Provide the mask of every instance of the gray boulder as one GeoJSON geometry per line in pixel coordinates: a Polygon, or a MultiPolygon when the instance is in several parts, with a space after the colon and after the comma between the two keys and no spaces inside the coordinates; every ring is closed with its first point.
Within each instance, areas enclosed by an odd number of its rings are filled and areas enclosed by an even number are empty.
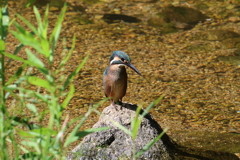
{"type": "MultiPolygon", "coordinates": [[[[131,130],[131,118],[135,117],[136,111],[137,106],[131,104],[123,103],[121,110],[119,105],[117,110],[112,106],[106,107],[103,111],[98,122],[92,128],[106,127],[110,127],[110,129],[103,131],[101,131],[87,135],[79,145],[74,148],[67,158],[69,160],[77,159],[78,160],[87,160],[98,159],[104,160],[129,159],[133,159],[133,154],[138,152],[148,143],[159,135],[163,130],[156,121],[152,118],[150,114],[147,114],[143,119],[140,126],[137,137],[133,142],[130,136],[121,130],[112,123],[109,119],[119,123],[125,127],[129,130],[131,130]]],[[[152,147],[139,157],[136,159],[144,159],[153,160],[160,159],[167,160],[174,159],[173,157],[175,149],[175,145],[165,133],[162,138],[156,143],[152,147]]]]}

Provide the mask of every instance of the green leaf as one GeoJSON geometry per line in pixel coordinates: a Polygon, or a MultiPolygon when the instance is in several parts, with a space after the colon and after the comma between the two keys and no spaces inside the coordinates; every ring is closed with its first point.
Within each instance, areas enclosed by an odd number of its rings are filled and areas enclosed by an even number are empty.
{"type": "Polygon", "coordinates": [[[87,129],[83,131],[78,132],[76,135],[78,138],[78,139],[82,138],[91,133],[97,132],[110,129],[109,127],[101,127],[99,128],[95,128],[87,129]]]}
{"type": "Polygon", "coordinates": [[[42,35],[44,35],[44,39],[47,39],[48,31],[48,20],[49,10],[49,6],[47,5],[44,16],[43,21],[43,28],[42,35]]]}
{"type": "Polygon", "coordinates": [[[17,89],[17,85],[15,84],[11,84],[13,85],[9,85],[4,88],[4,89],[8,90],[8,91],[17,89]]]}
{"type": "Polygon", "coordinates": [[[35,36],[31,33],[27,31],[23,28],[17,23],[15,23],[15,25],[18,30],[18,32],[12,31],[12,30],[10,31],[22,44],[30,46],[37,50],[37,52],[39,52],[41,54],[45,55],[45,54],[42,48],[41,44],[35,36]]]}
{"type": "Polygon", "coordinates": [[[48,15],[48,6],[45,12],[44,21],[44,23],[42,23],[42,20],[39,12],[37,8],[34,5],[34,11],[38,24],[38,34],[37,34],[40,40],[41,46],[43,50],[43,53],[48,59],[50,55],[49,49],[49,45],[50,46],[48,41],[47,38],[48,25],[48,21],[46,16],[48,15]]]}
{"type": "Polygon", "coordinates": [[[72,143],[80,139],[81,138],[82,138],[91,133],[105,130],[109,129],[109,127],[103,127],[99,128],[95,128],[87,129],[83,131],[79,132],[76,133],[75,136],[71,136],[71,138],[68,138],[64,145],[67,146],[72,143]]]}
{"type": "Polygon", "coordinates": [[[28,7],[36,1],[37,0],[30,0],[26,2],[28,3],[24,6],[27,8],[28,7]]]}
{"type": "Polygon", "coordinates": [[[44,65],[42,61],[40,60],[39,60],[27,47],[26,52],[28,56],[28,61],[30,61],[33,66],[40,66],[40,68],[44,68],[44,65]]]}
{"type": "Polygon", "coordinates": [[[49,91],[51,86],[48,81],[42,79],[35,76],[29,76],[28,79],[27,79],[30,84],[42,87],[48,89],[49,91]]]}
{"type": "Polygon", "coordinates": [[[55,42],[57,42],[58,38],[60,34],[62,23],[64,19],[64,16],[66,12],[66,2],[64,6],[65,7],[63,7],[61,12],[59,16],[58,15],[58,19],[56,23],[53,31],[51,35],[50,36],[50,43],[55,42]]]}
{"type": "Polygon", "coordinates": [[[163,99],[164,95],[161,96],[156,100],[150,104],[147,108],[147,110],[146,108],[142,114],[143,117],[148,113],[151,108],[157,104],[163,99]]]}
{"type": "Polygon", "coordinates": [[[8,95],[12,95],[16,100],[16,101],[20,101],[19,96],[18,94],[17,96],[15,92],[14,94],[14,89],[13,91],[11,87],[9,90],[8,86],[3,87],[4,89],[4,90],[8,91],[5,96],[5,100],[6,99],[10,96],[8,95]]]}
{"type": "Polygon", "coordinates": [[[50,102],[49,99],[51,99],[51,96],[47,94],[45,94],[43,95],[37,92],[31,90],[23,89],[25,88],[20,88],[18,89],[22,92],[24,92],[29,95],[33,95],[34,97],[39,99],[48,104],[50,102]]]}
{"type": "Polygon", "coordinates": [[[72,54],[75,47],[76,40],[76,36],[74,35],[72,42],[72,45],[70,50],[67,55],[61,62],[59,66],[59,68],[60,68],[65,65],[68,60],[72,54]]]}
{"type": "MultiPolygon", "coordinates": [[[[23,17],[19,15],[16,16],[21,19],[33,32],[35,34],[39,36],[37,30],[34,26],[35,25],[31,25],[33,24],[31,23],[23,17]]],[[[18,26],[20,26],[19,23],[18,26]]],[[[16,26],[16,23],[15,24],[16,26]]],[[[23,28],[22,27],[22,29],[23,29],[23,28]]]]}
{"type": "Polygon", "coordinates": [[[26,103],[27,108],[33,112],[33,113],[38,114],[36,106],[33,104],[28,103],[27,105],[26,103]]]}
{"type": "Polygon", "coordinates": [[[72,119],[69,123],[68,121],[68,125],[70,125],[70,126],[74,124],[78,121],[84,117],[84,115],[79,115],[79,117],[72,119]]]}
{"type": "Polygon", "coordinates": [[[5,42],[4,41],[0,39],[0,51],[4,51],[5,49],[5,42]]]}
{"type": "Polygon", "coordinates": [[[110,121],[117,127],[123,131],[127,134],[131,136],[132,136],[131,130],[130,132],[127,128],[126,128],[117,122],[116,122],[113,120],[109,119],[109,121],[110,121]]]}
{"type": "MultiPolygon", "coordinates": [[[[36,7],[35,5],[33,8],[37,22],[38,26],[38,36],[41,37],[42,36],[43,26],[40,14],[37,8],[36,7]]],[[[45,36],[44,38],[46,38],[45,36]]]]}
{"type": "Polygon", "coordinates": [[[26,64],[23,64],[22,66],[18,68],[18,69],[12,77],[10,78],[6,84],[7,85],[9,85],[10,84],[20,76],[25,68],[26,68],[26,64]]]}
{"type": "Polygon", "coordinates": [[[49,49],[49,42],[45,39],[41,39],[41,44],[44,54],[46,57],[47,58],[49,58],[50,54],[49,49]]]}
{"type": "Polygon", "coordinates": [[[139,117],[140,111],[141,111],[141,107],[139,105],[136,111],[136,114],[134,118],[133,117],[131,125],[132,131],[132,139],[134,140],[136,138],[140,125],[142,121],[142,117],[139,117]]]}
{"type": "Polygon", "coordinates": [[[34,137],[37,135],[34,134],[33,136],[30,132],[29,134],[29,131],[26,131],[16,128],[18,135],[22,136],[23,137],[34,137]]]}
{"type": "MultiPolygon", "coordinates": [[[[14,54],[13,52],[13,55],[17,55],[17,54],[21,49],[24,45],[21,43],[15,48],[14,54]]],[[[13,59],[9,59],[6,66],[8,66],[12,60],[13,59]]]]}
{"type": "MultiPolygon", "coordinates": [[[[18,147],[25,153],[31,152],[30,151],[26,149],[26,148],[21,145],[18,144],[17,147],[18,147]]],[[[12,139],[6,138],[6,140],[10,143],[14,143],[14,141],[10,140],[12,139]]],[[[16,143],[16,142],[15,141],[15,143],[16,143]]]]}
{"type": "Polygon", "coordinates": [[[88,54],[84,59],[75,70],[75,71],[70,74],[66,80],[63,86],[62,91],[64,91],[69,84],[73,79],[76,74],[77,76],[77,74],[86,62],[89,56],[88,54]]]}
{"type": "Polygon", "coordinates": [[[66,12],[66,2],[63,8],[59,16],[58,15],[58,19],[53,30],[52,34],[50,35],[49,42],[51,45],[51,50],[50,54],[51,54],[49,58],[49,60],[52,64],[54,54],[55,48],[56,43],[59,37],[62,25],[62,21],[64,20],[64,16],[66,12]]]}
{"type": "Polygon", "coordinates": [[[40,154],[41,152],[40,147],[39,149],[39,145],[37,141],[36,142],[32,141],[22,141],[21,144],[28,147],[33,147],[34,148],[36,152],[40,154]]]}
{"type": "Polygon", "coordinates": [[[49,133],[53,136],[57,135],[57,132],[55,130],[47,128],[41,128],[32,130],[30,131],[33,132],[40,134],[38,135],[48,135],[49,133]]]}
{"type": "Polygon", "coordinates": [[[17,129],[16,127],[17,132],[20,136],[32,138],[38,137],[42,137],[51,134],[49,135],[53,136],[57,135],[57,132],[52,129],[46,128],[41,128],[35,129],[28,131],[24,131],[20,129],[17,129]]]}
{"type": "Polygon", "coordinates": [[[34,97],[38,98],[39,99],[48,104],[49,103],[50,103],[49,99],[51,99],[51,96],[47,94],[43,95],[39,93],[35,92],[34,93],[34,97]]]}
{"type": "Polygon", "coordinates": [[[20,57],[10,54],[11,53],[2,52],[2,54],[4,54],[6,56],[15,60],[18,60],[29,65],[34,66],[38,68],[39,68],[40,71],[45,74],[48,74],[48,70],[41,65],[38,64],[40,63],[32,63],[32,61],[26,60],[20,57]]]}
{"type": "Polygon", "coordinates": [[[75,89],[73,84],[70,84],[70,89],[68,94],[64,101],[63,100],[62,107],[65,108],[67,107],[65,106],[67,106],[69,102],[72,98],[74,95],[74,93],[75,89]]]}

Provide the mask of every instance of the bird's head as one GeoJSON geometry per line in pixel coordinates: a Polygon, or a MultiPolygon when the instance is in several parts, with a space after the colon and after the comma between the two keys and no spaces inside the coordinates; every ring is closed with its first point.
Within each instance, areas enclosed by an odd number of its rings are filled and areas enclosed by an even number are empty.
{"type": "Polygon", "coordinates": [[[114,65],[117,64],[121,66],[127,66],[134,70],[136,73],[142,76],[140,72],[135,68],[131,62],[130,58],[125,52],[121,51],[114,51],[111,56],[110,59],[110,65],[114,65]]]}

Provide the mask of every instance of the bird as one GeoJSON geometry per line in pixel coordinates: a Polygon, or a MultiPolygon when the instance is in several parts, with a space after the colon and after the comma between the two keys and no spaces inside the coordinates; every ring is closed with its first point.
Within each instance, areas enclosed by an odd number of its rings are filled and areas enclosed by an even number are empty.
{"type": "Polygon", "coordinates": [[[130,58],[125,52],[121,51],[114,51],[110,57],[110,61],[109,59],[110,64],[105,70],[103,74],[103,83],[105,96],[109,98],[111,101],[111,105],[115,107],[115,108],[117,111],[116,104],[120,104],[122,110],[122,104],[121,106],[122,100],[122,98],[125,96],[127,88],[127,82],[128,78],[126,70],[126,66],[130,68],[135,71],[135,72],[141,76],[143,75],[134,67],[134,66],[131,62],[130,58]]]}

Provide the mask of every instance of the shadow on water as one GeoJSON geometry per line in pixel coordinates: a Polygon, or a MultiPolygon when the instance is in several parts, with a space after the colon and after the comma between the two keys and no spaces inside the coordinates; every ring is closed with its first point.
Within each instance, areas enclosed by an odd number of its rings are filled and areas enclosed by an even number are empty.
{"type": "Polygon", "coordinates": [[[205,132],[201,132],[197,131],[193,132],[181,131],[174,131],[173,135],[171,136],[175,138],[174,139],[179,145],[178,152],[176,158],[177,159],[199,159],[220,160],[237,160],[240,158],[234,154],[239,153],[240,153],[240,134],[236,133],[227,133],[205,132]]]}
{"type": "Polygon", "coordinates": [[[178,151],[176,156],[175,157],[176,160],[239,160],[239,159],[235,154],[224,152],[218,152],[210,150],[204,150],[181,147],[180,147],[178,151]]]}
{"type": "MultiPolygon", "coordinates": [[[[228,133],[208,132],[204,132],[196,131],[192,132],[184,131],[173,131],[173,132],[170,137],[166,134],[161,138],[163,142],[166,145],[172,150],[173,150],[175,154],[173,157],[177,160],[191,159],[192,160],[228,160],[239,160],[239,157],[234,153],[240,153],[240,134],[238,133],[228,133]],[[174,136],[174,142],[172,139],[174,136]]],[[[131,107],[130,109],[129,106],[122,102],[122,106],[131,110],[136,111],[137,105],[130,105],[131,107]]],[[[146,113],[145,118],[150,119],[152,119],[151,115],[146,113]]],[[[144,110],[140,110],[140,114],[143,114],[144,110]]]]}
{"type": "Polygon", "coordinates": [[[108,23],[114,23],[122,20],[122,21],[130,23],[137,23],[141,22],[141,20],[135,17],[131,16],[124,15],[120,14],[104,14],[104,15],[102,19],[108,23]]]}

